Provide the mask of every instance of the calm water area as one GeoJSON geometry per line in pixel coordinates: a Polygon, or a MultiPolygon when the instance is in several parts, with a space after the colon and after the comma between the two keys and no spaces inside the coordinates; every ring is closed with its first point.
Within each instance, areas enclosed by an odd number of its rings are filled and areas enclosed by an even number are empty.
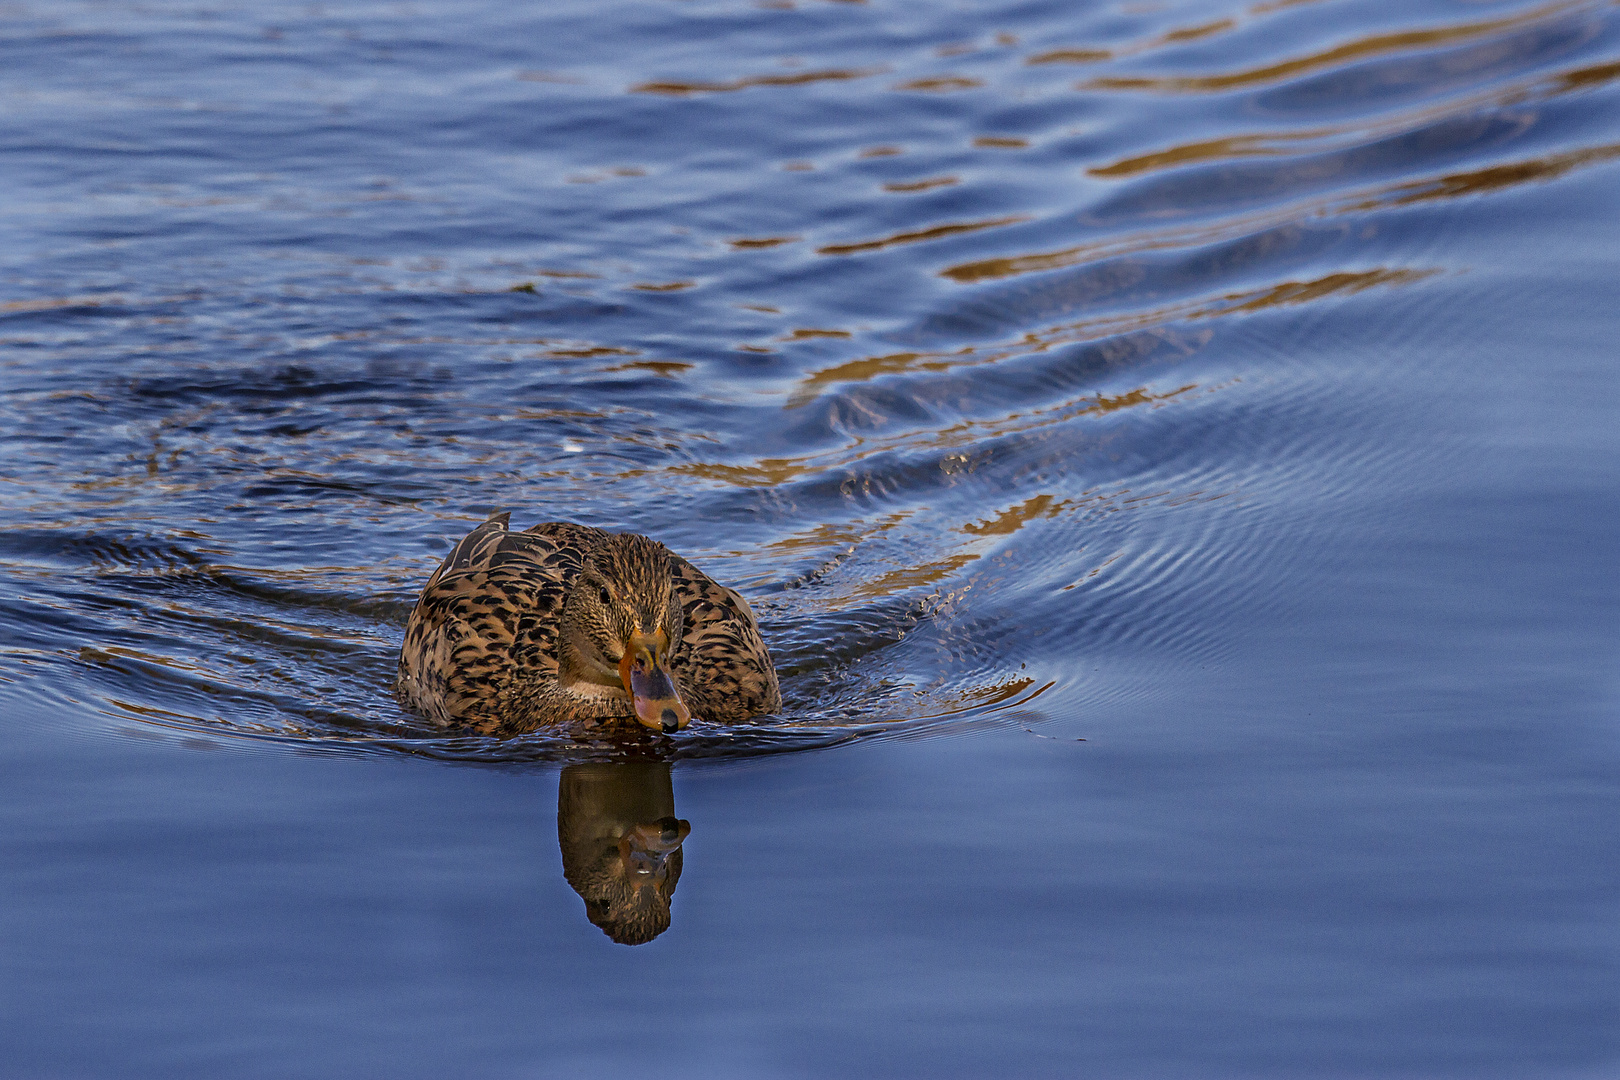
{"type": "Polygon", "coordinates": [[[673,1078],[1620,1078],[1620,6],[1610,0],[975,0],[552,0],[542,3],[21,0],[0,5],[0,1068],[3,1078],[537,1078],[640,1073],[673,1078]],[[783,680],[782,714],[664,735],[543,732],[506,741],[432,729],[394,703],[393,668],[414,596],[455,539],[496,512],[648,533],[750,598],[783,680]],[[604,876],[635,829],[662,841],[656,925],[636,936],[613,921],[604,876]]]}

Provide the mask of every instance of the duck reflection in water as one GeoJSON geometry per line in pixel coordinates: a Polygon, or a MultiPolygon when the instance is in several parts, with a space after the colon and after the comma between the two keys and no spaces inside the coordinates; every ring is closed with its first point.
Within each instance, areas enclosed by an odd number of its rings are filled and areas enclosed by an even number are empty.
{"type": "Polygon", "coordinates": [[[669,927],[671,899],[682,870],[681,844],[691,831],[689,822],[675,818],[670,764],[654,762],[573,765],[563,769],[559,787],[558,835],[566,881],[583,898],[588,919],[616,942],[633,946],[650,941],[669,927]]]}

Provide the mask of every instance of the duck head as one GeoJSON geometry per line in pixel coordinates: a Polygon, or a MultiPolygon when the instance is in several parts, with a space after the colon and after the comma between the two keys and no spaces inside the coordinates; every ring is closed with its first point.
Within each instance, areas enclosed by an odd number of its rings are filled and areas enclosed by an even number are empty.
{"type": "Polygon", "coordinates": [[[682,643],[683,610],[674,590],[670,570],[670,553],[663,545],[639,535],[617,533],[588,556],[572,584],[563,608],[559,677],[572,691],[630,700],[638,723],[669,734],[688,725],[691,716],[671,667],[673,651],[682,643]]]}

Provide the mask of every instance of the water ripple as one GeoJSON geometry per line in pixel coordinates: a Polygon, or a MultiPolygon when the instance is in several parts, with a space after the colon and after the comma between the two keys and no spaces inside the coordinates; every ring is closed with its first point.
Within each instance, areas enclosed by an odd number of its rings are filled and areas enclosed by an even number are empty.
{"type": "Polygon", "coordinates": [[[1454,298],[1508,253],[1469,244],[1495,199],[1558,205],[1560,186],[1613,166],[1617,29],[1614,5],[1560,1],[1455,21],[1291,3],[1177,12],[1005,8],[947,28],[875,5],[627,7],[647,49],[625,57],[568,11],[492,11],[437,37],[409,11],[391,9],[349,38],[301,8],[274,5],[279,38],[241,11],[202,21],[113,6],[14,21],[15,72],[0,78],[16,120],[0,138],[15,169],[0,315],[4,511],[1,675],[45,701],[90,700],[106,728],[312,752],[404,754],[497,765],[598,758],[744,756],[1087,717],[1153,692],[1153,671],[1221,663],[1248,614],[1287,602],[1290,554],[1401,491],[1448,451],[1421,436],[1422,401],[1465,392],[1428,362],[1443,343],[1473,334],[1454,298]],[[388,681],[413,594],[452,539],[495,511],[651,532],[751,597],[784,677],[784,713],[731,729],[700,724],[673,740],[582,727],[502,742],[429,730],[393,704],[388,681]],[[771,19],[790,13],[803,29],[787,57],[771,19]],[[189,71],[239,72],[206,85],[189,71]]]}

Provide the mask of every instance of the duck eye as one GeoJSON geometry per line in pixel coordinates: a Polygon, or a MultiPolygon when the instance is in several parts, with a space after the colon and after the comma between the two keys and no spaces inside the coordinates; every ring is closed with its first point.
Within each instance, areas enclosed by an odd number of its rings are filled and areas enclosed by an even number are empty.
{"type": "Polygon", "coordinates": [[[608,590],[603,586],[599,591],[599,597],[603,606],[607,606],[611,604],[612,599],[608,590]]]}

